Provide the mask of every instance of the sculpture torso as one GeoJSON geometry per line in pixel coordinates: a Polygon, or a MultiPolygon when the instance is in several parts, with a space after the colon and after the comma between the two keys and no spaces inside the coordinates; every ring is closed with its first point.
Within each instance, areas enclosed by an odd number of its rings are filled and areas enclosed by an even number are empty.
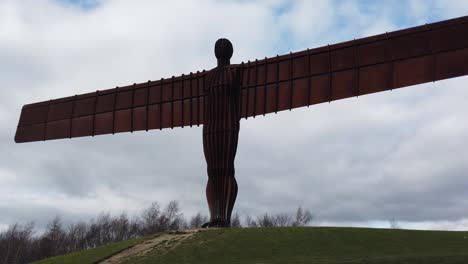
{"type": "Polygon", "coordinates": [[[231,66],[222,67],[213,69],[207,76],[207,84],[205,90],[206,98],[204,118],[204,125],[203,129],[204,133],[207,132],[225,130],[239,130],[240,110],[240,91],[239,68],[231,66]]]}

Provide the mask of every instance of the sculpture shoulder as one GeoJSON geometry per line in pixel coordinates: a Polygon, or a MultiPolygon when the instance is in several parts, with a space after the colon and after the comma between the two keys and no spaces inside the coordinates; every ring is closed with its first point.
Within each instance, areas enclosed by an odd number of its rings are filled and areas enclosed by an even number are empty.
{"type": "Polygon", "coordinates": [[[206,75],[207,79],[208,86],[221,82],[225,83],[226,82],[232,84],[238,84],[240,80],[241,72],[241,66],[239,65],[230,65],[222,67],[217,67],[210,70],[206,75]]]}
{"type": "Polygon", "coordinates": [[[242,66],[239,64],[235,64],[233,65],[229,65],[221,67],[216,67],[208,71],[207,74],[209,76],[223,74],[227,74],[238,75],[240,74],[242,70],[242,66]]]}

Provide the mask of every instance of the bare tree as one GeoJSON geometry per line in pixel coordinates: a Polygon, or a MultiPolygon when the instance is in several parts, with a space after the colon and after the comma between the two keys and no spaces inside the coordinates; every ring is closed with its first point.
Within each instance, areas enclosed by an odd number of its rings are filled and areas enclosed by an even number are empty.
{"type": "Polygon", "coordinates": [[[111,224],[111,228],[112,240],[115,241],[119,241],[128,239],[134,237],[130,233],[130,222],[126,214],[127,213],[121,213],[121,215],[117,218],[112,219],[111,224]]]}
{"type": "Polygon", "coordinates": [[[134,217],[130,220],[129,229],[129,233],[131,234],[132,238],[135,238],[140,236],[143,234],[142,229],[142,222],[140,218],[136,216],[132,216],[134,217]]]}
{"type": "Polygon", "coordinates": [[[79,223],[69,225],[69,226],[66,237],[66,250],[67,252],[71,252],[79,250],[88,248],[88,246],[86,242],[87,224],[84,222],[77,222],[79,223]]]}
{"type": "Polygon", "coordinates": [[[398,221],[394,218],[393,218],[389,220],[389,224],[391,229],[399,229],[400,227],[398,221]]]}
{"type": "Polygon", "coordinates": [[[165,210],[164,213],[167,219],[167,226],[164,230],[175,230],[179,229],[184,226],[184,219],[182,213],[180,213],[179,205],[177,201],[173,200],[171,201],[170,201],[165,210]]]}
{"type": "Polygon", "coordinates": [[[234,228],[242,228],[241,221],[240,223],[240,218],[238,213],[236,213],[232,219],[231,222],[231,227],[234,228]]]}
{"type": "Polygon", "coordinates": [[[250,216],[246,216],[246,226],[250,228],[256,228],[257,226],[257,225],[256,221],[251,218],[250,216]]]}
{"type": "Polygon", "coordinates": [[[99,245],[103,245],[112,242],[111,225],[111,221],[112,223],[111,217],[109,213],[104,213],[99,215],[96,221],[97,226],[99,231],[98,236],[99,237],[98,242],[99,245]]]}
{"type": "Polygon", "coordinates": [[[299,206],[296,212],[296,217],[293,223],[292,222],[292,226],[306,226],[309,222],[313,220],[313,216],[308,209],[304,210],[299,206]]]}
{"type": "Polygon", "coordinates": [[[208,217],[204,215],[202,215],[199,211],[197,214],[190,219],[190,223],[189,227],[193,229],[196,228],[201,228],[201,227],[204,223],[208,222],[208,217]]]}
{"type": "Polygon", "coordinates": [[[64,243],[66,236],[66,234],[62,227],[61,219],[57,216],[51,220],[48,224],[45,232],[40,239],[39,245],[40,251],[42,256],[46,257],[50,257],[66,253],[66,248],[64,247],[64,243]]]}
{"type": "Polygon", "coordinates": [[[160,225],[160,215],[161,213],[159,204],[157,202],[153,202],[142,214],[141,219],[142,217],[142,232],[145,234],[152,234],[157,232],[161,230],[160,225]]]}
{"type": "Polygon", "coordinates": [[[5,233],[0,233],[0,263],[25,263],[31,261],[31,248],[29,245],[31,244],[33,232],[34,223],[29,223],[24,225],[15,224],[10,227],[5,233]]]}
{"type": "Polygon", "coordinates": [[[273,225],[279,227],[284,227],[291,226],[292,224],[292,218],[289,214],[285,213],[278,213],[280,214],[276,214],[273,219],[273,225]]]}
{"type": "Polygon", "coordinates": [[[267,213],[265,213],[265,214],[259,217],[257,217],[257,226],[260,227],[273,227],[275,223],[274,219],[267,213]]]}

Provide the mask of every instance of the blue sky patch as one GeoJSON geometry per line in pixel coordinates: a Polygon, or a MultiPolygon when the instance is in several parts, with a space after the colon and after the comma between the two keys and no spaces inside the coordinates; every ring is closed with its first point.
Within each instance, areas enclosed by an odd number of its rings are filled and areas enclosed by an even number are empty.
{"type": "Polygon", "coordinates": [[[90,10],[95,8],[99,5],[101,1],[99,0],[54,0],[57,2],[64,5],[69,5],[78,7],[84,10],[90,10]]]}

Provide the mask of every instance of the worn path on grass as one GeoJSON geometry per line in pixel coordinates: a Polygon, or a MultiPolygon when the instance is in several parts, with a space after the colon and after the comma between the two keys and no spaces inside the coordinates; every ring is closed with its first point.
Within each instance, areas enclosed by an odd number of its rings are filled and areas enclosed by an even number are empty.
{"type": "Polygon", "coordinates": [[[115,264],[122,263],[126,259],[130,257],[141,256],[146,254],[153,249],[168,250],[175,247],[188,238],[192,236],[196,233],[203,231],[200,229],[195,229],[193,230],[186,230],[174,231],[162,234],[152,239],[147,240],[130,248],[126,249],[121,252],[114,255],[109,258],[98,263],[101,264],[115,264]]]}

